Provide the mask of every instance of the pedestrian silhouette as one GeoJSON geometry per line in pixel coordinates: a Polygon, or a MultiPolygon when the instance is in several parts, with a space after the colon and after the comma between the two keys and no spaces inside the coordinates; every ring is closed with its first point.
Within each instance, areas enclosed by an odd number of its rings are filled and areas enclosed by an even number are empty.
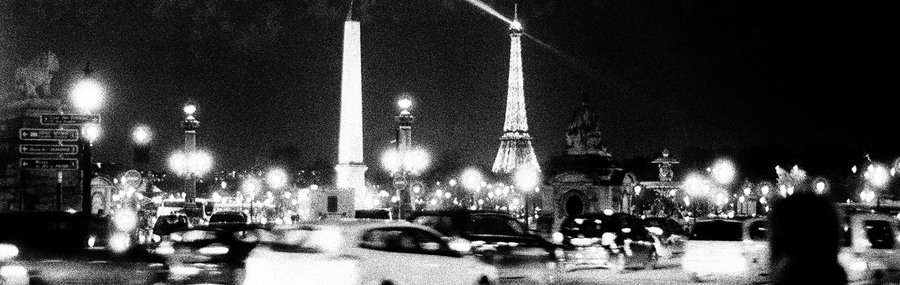
{"type": "Polygon", "coordinates": [[[786,284],[847,284],[847,274],[838,262],[838,254],[840,249],[841,229],[840,216],[833,202],[827,197],[817,194],[811,191],[799,191],[775,203],[768,217],[769,230],[770,258],[769,264],[773,278],[773,284],[779,285],[786,284]]]}

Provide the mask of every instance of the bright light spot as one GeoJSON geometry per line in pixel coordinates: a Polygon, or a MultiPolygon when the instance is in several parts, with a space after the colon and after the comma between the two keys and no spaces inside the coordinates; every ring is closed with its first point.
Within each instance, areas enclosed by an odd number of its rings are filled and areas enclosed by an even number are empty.
{"type": "Polygon", "coordinates": [[[109,243],[111,248],[114,252],[121,253],[126,251],[130,246],[130,239],[128,235],[123,233],[115,233],[110,239],[109,243]]]}
{"type": "Polygon", "coordinates": [[[683,199],[683,200],[685,204],[685,206],[689,206],[690,204],[690,198],[686,196],[683,199]]]}
{"type": "Polygon", "coordinates": [[[287,174],[284,170],[275,168],[277,169],[270,169],[266,176],[266,180],[269,186],[276,189],[284,187],[287,183],[288,178],[287,174]]]}
{"type": "Polygon", "coordinates": [[[851,169],[852,173],[856,173],[857,171],[857,167],[855,166],[854,165],[851,169]]]}
{"type": "Polygon", "coordinates": [[[96,140],[99,136],[100,134],[100,129],[99,125],[95,124],[87,124],[83,126],[83,128],[82,133],[87,140],[92,142],[96,140]]]}
{"type": "Polygon", "coordinates": [[[454,179],[452,179],[448,182],[449,186],[454,187],[457,185],[457,181],[454,179]]]}
{"type": "Polygon", "coordinates": [[[521,31],[523,28],[522,24],[517,20],[515,20],[511,23],[510,28],[510,29],[518,31],[521,31]]]}
{"type": "Polygon", "coordinates": [[[683,188],[686,189],[689,195],[695,195],[699,194],[703,187],[706,183],[702,176],[698,174],[689,174],[685,180],[683,184],[683,188]]]}
{"type": "Polygon", "coordinates": [[[436,189],[435,196],[437,196],[439,197],[443,195],[443,191],[439,189],[437,191],[436,189]]]}
{"type": "Polygon", "coordinates": [[[405,98],[401,98],[398,102],[398,106],[402,109],[405,110],[410,108],[412,104],[412,102],[409,98],[403,97],[405,98]]]}
{"type": "Polygon", "coordinates": [[[250,177],[252,178],[248,178],[243,182],[242,186],[242,190],[245,194],[250,195],[255,195],[255,194],[259,189],[259,182],[257,179],[250,177]]]}
{"type": "Polygon", "coordinates": [[[824,192],[826,187],[826,185],[824,181],[821,181],[817,182],[815,187],[817,192],[818,193],[820,194],[824,192]]]}
{"type": "Polygon", "coordinates": [[[195,105],[191,104],[184,106],[183,110],[186,115],[191,116],[195,113],[197,109],[195,105]]]}
{"type": "Polygon", "coordinates": [[[635,195],[640,195],[641,189],[642,191],[642,186],[638,185],[633,187],[635,188],[634,189],[635,195]]]}
{"type": "Polygon", "coordinates": [[[145,126],[139,126],[137,127],[136,127],[132,135],[135,142],[139,144],[144,144],[148,142],[150,138],[150,134],[149,129],[145,126]]]}
{"type": "Polygon", "coordinates": [[[199,253],[205,255],[221,255],[226,254],[229,252],[229,248],[221,244],[213,244],[202,248],[198,250],[199,253]]]}
{"type": "MultiPolygon", "coordinates": [[[[18,265],[5,265],[0,268],[0,277],[3,277],[4,279],[9,278],[10,284],[16,284],[15,280],[19,278],[23,278],[27,279],[28,275],[27,269],[25,267],[18,265]]],[[[25,279],[23,283],[28,283],[25,279]]]]}
{"type": "Polygon", "coordinates": [[[787,186],[783,185],[781,185],[779,186],[780,194],[781,196],[786,197],[788,194],[787,186]]]}
{"type": "Polygon", "coordinates": [[[770,187],[768,186],[765,186],[761,187],[761,193],[765,196],[766,194],[767,196],[770,190],[770,187]]]}
{"type": "Polygon", "coordinates": [[[520,189],[532,189],[536,187],[540,182],[540,176],[539,172],[534,169],[530,168],[519,168],[515,173],[515,178],[516,186],[520,189]]]}
{"type": "Polygon", "coordinates": [[[726,198],[724,194],[722,193],[718,193],[716,196],[716,202],[717,206],[721,206],[726,203],[726,198]]]}
{"type": "Polygon", "coordinates": [[[434,206],[435,204],[436,206],[438,202],[437,199],[433,198],[430,200],[430,204],[434,206]]]}
{"type": "Polygon", "coordinates": [[[864,175],[870,182],[873,186],[878,187],[882,187],[886,185],[890,177],[888,172],[886,168],[880,165],[874,166],[876,165],[870,165],[864,175]]]}
{"type": "Polygon", "coordinates": [[[740,196],[738,200],[739,200],[739,203],[744,203],[745,201],[745,196],[740,196]]]}
{"type": "Polygon", "coordinates": [[[79,82],[75,87],[71,93],[73,104],[80,110],[87,112],[91,112],[99,108],[102,103],[103,97],[103,91],[101,86],[95,81],[90,79],[86,79],[79,82]]]}
{"type": "Polygon", "coordinates": [[[751,188],[748,187],[743,189],[743,192],[745,196],[749,196],[751,192],[751,188]]]}
{"type": "Polygon", "coordinates": [[[514,198],[512,202],[514,205],[518,205],[520,202],[519,198],[514,198]]]}
{"type": "Polygon", "coordinates": [[[220,187],[223,189],[227,188],[227,183],[226,181],[222,181],[220,184],[220,187]]]}
{"type": "Polygon", "coordinates": [[[116,226],[119,230],[124,231],[128,231],[134,228],[137,224],[137,216],[135,212],[129,211],[119,211],[114,214],[113,219],[116,226]]]}
{"type": "Polygon", "coordinates": [[[18,249],[15,245],[7,244],[0,244],[0,260],[15,257],[19,254],[19,250],[18,249]]]}
{"type": "Polygon", "coordinates": [[[606,209],[603,211],[604,215],[607,215],[608,216],[613,214],[615,212],[611,209],[606,209]]]}
{"type": "Polygon", "coordinates": [[[766,204],[767,202],[767,201],[766,197],[761,197],[759,200],[761,204],[766,204]]]}
{"type": "Polygon", "coordinates": [[[448,199],[452,197],[451,193],[448,192],[444,194],[444,198],[447,198],[448,199]]]}
{"type": "Polygon", "coordinates": [[[180,174],[187,174],[189,173],[197,175],[201,175],[207,172],[212,167],[212,159],[210,155],[202,151],[196,151],[196,152],[188,154],[181,152],[174,153],[169,159],[169,165],[172,170],[180,174]]]}
{"type": "Polygon", "coordinates": [[[796,189],[792,186],[791,186],[787,188],[787,193],[788,195],[792,195],[794,193],[794,189],[796,189]]]}
{"type": "Polygon", "coordinates": [[[483,199],[479,199],[478,202],[479,206],[480,205],[484,204],[484,200],[483,199]]]}
{"type": "Polygon", "coordinates": [[[712,169],[712,176],[718,183],[723,184],[727,184],[732,182],[736,174],[736,171],[734,166],[730,161],[726,160],[719,160],[712,169]]]}

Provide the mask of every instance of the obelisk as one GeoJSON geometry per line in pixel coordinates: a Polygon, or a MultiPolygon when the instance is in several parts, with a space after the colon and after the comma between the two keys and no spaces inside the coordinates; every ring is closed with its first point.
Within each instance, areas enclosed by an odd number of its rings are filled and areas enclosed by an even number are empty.
{"type": "Polygon", "coordinates": [[[360,22],[352,20],[352,5],[344,25],[343,57],[341,91],[341,107],[339,145],[338,163],[335,168],[336,172],[336,186],[353,191],[354,203],[354,208],[359,208],[364,205],[363,200],[366,196],[365,175],[367,168],[363,160],[362,94],[361,85],[361,49],[360,22]]]}

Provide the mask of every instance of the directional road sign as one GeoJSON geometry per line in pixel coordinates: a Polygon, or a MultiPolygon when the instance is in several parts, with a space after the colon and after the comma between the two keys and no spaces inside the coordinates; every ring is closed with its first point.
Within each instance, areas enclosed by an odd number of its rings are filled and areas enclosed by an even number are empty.
{"type": "Polygon", "coordinates": [[[78,159],[61,159],[25,158],[21,158],[20,163],[21,169],[54,170],[78,170],[78,159]]]}
{"type": "Polygon", "coordinates": [[[24,128],[20,129],[19,137],[21,140],[34,141],[77,141],[79,138],[78,130],[70,129],[46,129],[24,128]]]}
{"type": "Polygon", "coordinates": [[[41,124],[46,125],[82,125],[91,123],[95,124],[99,124],[101,119],[100,115],[74,114],[42,114],[40,120],[41,124]]]}
{"type": "Polygon", "coordinates": [[[78,150],[77,146],[73,145],[47,145],[25,144],[21,144],[19,150],[21,154],[77,154],[78,150]]]}

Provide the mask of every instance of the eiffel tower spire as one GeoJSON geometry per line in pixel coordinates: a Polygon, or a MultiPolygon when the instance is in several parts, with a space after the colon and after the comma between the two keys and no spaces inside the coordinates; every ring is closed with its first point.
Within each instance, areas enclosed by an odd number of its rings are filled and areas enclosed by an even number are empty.
{"type": "Polygon", "coordinates": [[[536,156],[534,152],[529,134],[525,104],[521,50],[521,37],[523,33],[523,27],[518,18],[516,4],[514,18],[510,25],[509,30],[511,41],[507,102],[504,127],[504,132],[500,139],[501,143],[492,169],[493,173],[510,174],[521,168],[529,168],[540,171],[536,156]]]}

